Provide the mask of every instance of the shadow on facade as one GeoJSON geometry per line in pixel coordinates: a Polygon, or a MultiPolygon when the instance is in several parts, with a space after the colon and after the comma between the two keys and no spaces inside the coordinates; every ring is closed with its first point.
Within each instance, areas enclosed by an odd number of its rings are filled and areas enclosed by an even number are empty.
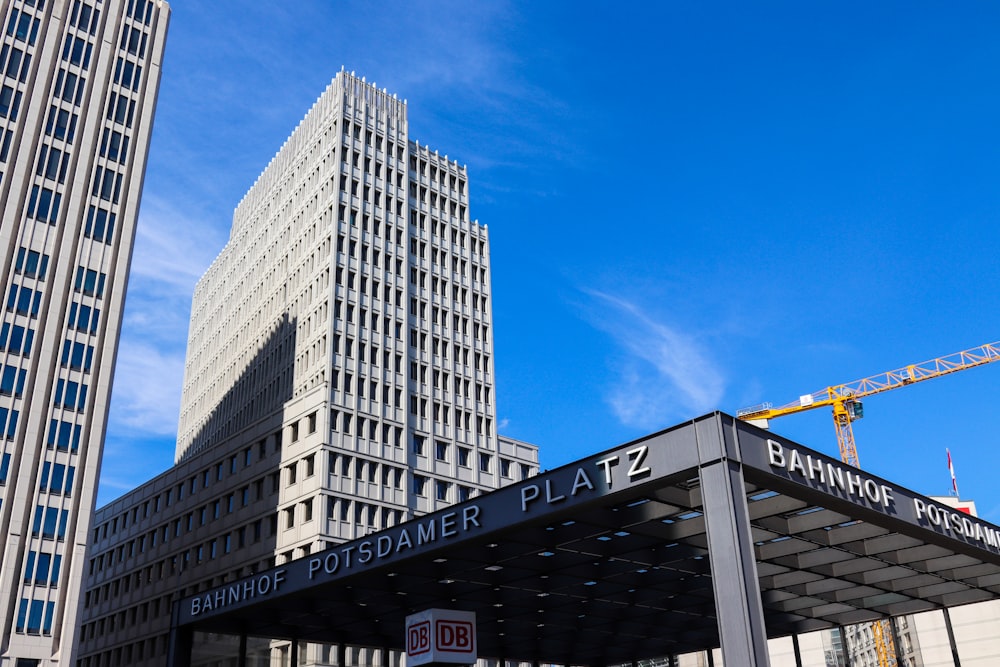
{"type": "Polygon", "coordinates": [[[187,450],[192,453],[215,447],[263,421],[274,422],[280,427],[284,405],[293,395],[294,372],[297,320],[284,314],[271,333],[209,414],[208,419],[191,439],[187,450]]]}
{"type": "Polygon", "coordinates": [[[86,581],[79,656],[85,664],[163,665],[166,657],[172,605],[179,599],[274,566],[277,536],[283,416],[284,404],[292,398],[295,360],[296,319],[285,316],[280,320],[219,401],[185,453],[172,468],[97,511],[89,558],[92,562],[86,581]],[[135,545],[149,544],[154,534],[162,545],[151,549],[135,545]]]}

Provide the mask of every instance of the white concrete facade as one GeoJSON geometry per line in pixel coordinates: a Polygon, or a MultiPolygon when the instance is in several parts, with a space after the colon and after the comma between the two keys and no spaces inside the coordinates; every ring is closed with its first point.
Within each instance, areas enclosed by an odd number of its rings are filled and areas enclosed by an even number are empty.
{"type": "Polygon", "coordinates": [[[159,0],[7,0],[0,4],[0,225],[0,271],[5,307],[0,314],[0,526],[5,536],[0,564],[0,666],[71,665],[90,522],[93,512],[127,280],[170,8],[159,0]]]}
{"type": "Polygon", "coordinates": [[[230,240],[197,285],[193,300],[175,468],[97,512],[88,575],[80,653],[82,665],[163,664],[171,600],[400,522],[538,473],[537,447],[496,435],[488,231],[470,218],[467,169],[410,138],[405,103],[352,74],[340,72],[235,209],[230,240]]]}

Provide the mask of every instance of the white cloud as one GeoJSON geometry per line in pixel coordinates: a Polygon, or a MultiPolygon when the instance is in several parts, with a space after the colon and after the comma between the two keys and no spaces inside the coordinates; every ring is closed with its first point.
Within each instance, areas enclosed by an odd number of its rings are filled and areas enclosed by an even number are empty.
{"type": "Polygon", "coordinates": [[[138,226],[114,381],[108,431],[109,438],[127,438],[140,440],[151,437],[175,437],[181,391],[191,295],[194,285],[226,240],[220,229],[179,213],[173,206],[155,196],[144,198],[138,226]]]}
{"type": "Polygon", "coordinates": [[[660,427],[676,419],[692,417],[718,408],[725,389],[725,378],[696,336],[679,330],[629,301],[600,292],[588,291],[600,306],[593,319],[593,324],[610,335],[627,355],[616,362],[621,376],[610,390],[607,399],[618,419],[628,426],[647,429],[660,427]]]}
{"type": "Polygon", "coordinates": [[[183,375],[184,358],[182,353],[166,353],[152,346],[133,343],[122,347],[119,352],[114,383],[111,417],[115,432],[119,435],[124,431],[149,435],[175,435],[179,409],[179,398],[183,375]]]}

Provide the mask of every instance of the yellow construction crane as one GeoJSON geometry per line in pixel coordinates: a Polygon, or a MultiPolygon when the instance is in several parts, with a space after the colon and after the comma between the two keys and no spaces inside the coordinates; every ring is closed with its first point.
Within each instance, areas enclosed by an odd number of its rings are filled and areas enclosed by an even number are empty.
{"type": "Polygon", "coordinates": [[[831,386],[813,393],[801,396],[797,401],[775,408],[769,403],[740,410],[736,413],[739,419],[767,427],[768,420],[787,415],[827,406],[832,407],[836,433],[842,461],[856,467],[860,466],[851,423],[863,416],[862,398],[1000,360],[1000,341],[918,363],[845,384],[831,386]]]}
{"type": "MultiPolygon", "coordinates": [[[[859,460],[851,423],[863,416],[862,398],[937,377],[1000,360],[1000,341],[911,365],[849,383],[827,387],[819,391],[801,396],[799,400],[776,408],[768,403],[737,411],[738,418],[767,428],[770,419],[827,406],[832,407],[835,428],[842,461],[859,468],[859,460]]],[[[889,621],[877,621],[872,624],[872,632],[880,667],[891,667],[897,663],[889,621]]]]}

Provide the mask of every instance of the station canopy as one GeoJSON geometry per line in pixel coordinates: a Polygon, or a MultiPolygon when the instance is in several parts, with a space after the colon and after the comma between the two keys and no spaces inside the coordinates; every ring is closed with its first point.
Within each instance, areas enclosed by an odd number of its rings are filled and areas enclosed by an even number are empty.
{"type": "Polygon", "coordinates": [[[194,631],[403,650],[405,616],[433,607],[476,612],[479,656],[562,664],[607,665],[721,647],[726,664],[766,664],[766,639],[1000,597],[1000,528],[720,412],[714,413],[439,511],[182,600],[174,610],[174,637],[191,637],[194,631]]]}

